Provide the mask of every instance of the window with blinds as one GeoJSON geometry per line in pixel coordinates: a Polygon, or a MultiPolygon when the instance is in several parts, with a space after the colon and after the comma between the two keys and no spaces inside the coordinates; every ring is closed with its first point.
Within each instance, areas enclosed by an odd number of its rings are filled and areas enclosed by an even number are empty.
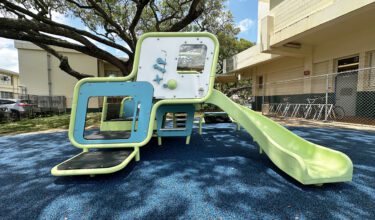
{"type": "Polygon", "coordinates": [[[2,74],[0,74],[0,85],[12,85],[12,81],[11,76],[6,75],[2,74]]]}

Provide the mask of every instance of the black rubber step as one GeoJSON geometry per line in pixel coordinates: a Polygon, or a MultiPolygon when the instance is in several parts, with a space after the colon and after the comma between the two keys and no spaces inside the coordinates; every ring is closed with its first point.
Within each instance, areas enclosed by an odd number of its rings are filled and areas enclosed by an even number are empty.
{"type": "Polygon", "coordinates": [[[72,159],[61,164],[56,168],[59,170],[67,170],[88,169],[109,168],[121,164],[132,152],[132,150],[125,150],[111,150],[87,152],[82,153],[72,159]]]}
{"type": "Polygon", "coordinates": [[[131,133],[132,132],[126,131],[95,131],[87,135],[86,133],[84,136],[84,138],[88,140],[103,140],[120,139],[127,139],[130,137],[131,133]]]}

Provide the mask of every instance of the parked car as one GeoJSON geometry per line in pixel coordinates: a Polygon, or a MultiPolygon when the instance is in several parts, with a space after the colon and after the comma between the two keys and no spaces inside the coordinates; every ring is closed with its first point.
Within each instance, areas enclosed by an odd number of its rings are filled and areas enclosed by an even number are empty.
{"type": "Polygon", "coordinates": [[[32,105],[28,103],[28,101],[27,100],[13,99],[0,99],[0,108],[5,108],[9,109],[10,113],[10,118],[14,120],[18,120],[22,118],[23,117],[28,117],[32,115],[32,105]]]}
{"type": "Polygon", "coordinates": [[[5,107],[0,107],[0,122],[7,121],[10,119],[10,113],[11,113],[10,109],[9,109],[5,107]]]}

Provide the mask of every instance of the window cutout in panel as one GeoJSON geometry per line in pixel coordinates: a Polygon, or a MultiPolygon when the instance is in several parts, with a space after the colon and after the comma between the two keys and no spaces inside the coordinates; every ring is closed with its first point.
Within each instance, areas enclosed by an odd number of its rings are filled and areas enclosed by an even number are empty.
{"type": "Polygon", "coordinates": [[[176,113],[175,114],[175,127],[179,129],[186,129],[187,113],[183,112],[178,112],[176,113]]]}
{"type": "Polygon", "coordinates": [[[203,73],[205,64],[207,51],[207,47],[206,45],[198,44],[185,44],[180,46],[179,55],[178,59],[177,72],[180,74],[199,74],[203,73]]]}
{"type": "Polygon", "coordinates": [[[138,122],[137,122],[140,112],[140,102],[136,105],[131,96],[115,96],[105,97],[93,96],[88,99],[87,111],[85,121],[85,127],[83,135],[83,138],[87,140],[100,140],[123,139],[129,139],[133,131],[137,131],[138,127],[138,122]],[[101,112],[94,111],[92,110],[101,109],[101,112]]]}
{"type": "Polygon", "coordinates": [[[173,119],[174,116],[172,115],[175,113],[165,113],[163,117],[162,128],[162,129],[167,130],[173,129],[174,128],[173,119]]]}
{"type": "Polygon", "coordinates": [[[174,112],[172,113],[166,113],[163,117],[162,131],[163,130],[184,130],[186,129],[187,113],[183,112],[174,112]]]}
{"type": "Polygon", "coordinates": [[[134,117],[135,118],[134,125],[134,129],[132,130],[137,131],[138,129],[138,121],[140,113],[141,105],[139,102],[136,106],[136,113],[134,117]]]}

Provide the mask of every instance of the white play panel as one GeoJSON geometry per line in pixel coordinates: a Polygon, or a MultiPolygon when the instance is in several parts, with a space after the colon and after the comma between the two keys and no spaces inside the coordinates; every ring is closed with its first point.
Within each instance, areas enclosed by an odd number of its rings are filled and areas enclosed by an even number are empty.
{"type": "Polygon", "coordinates": [[[206,96],[208,91],[210,78],[211,68],[213,64],[213,57],[215,45],[212,39],[207,37],[165,37],[161,38],[155,37],[148,37],[143,41],[140,53],[140,59],[138,68],[137,81],[146,81],[151,83],[154,87],[154,97],[158,99],[183,98],[201,98],[206,96]]]}

